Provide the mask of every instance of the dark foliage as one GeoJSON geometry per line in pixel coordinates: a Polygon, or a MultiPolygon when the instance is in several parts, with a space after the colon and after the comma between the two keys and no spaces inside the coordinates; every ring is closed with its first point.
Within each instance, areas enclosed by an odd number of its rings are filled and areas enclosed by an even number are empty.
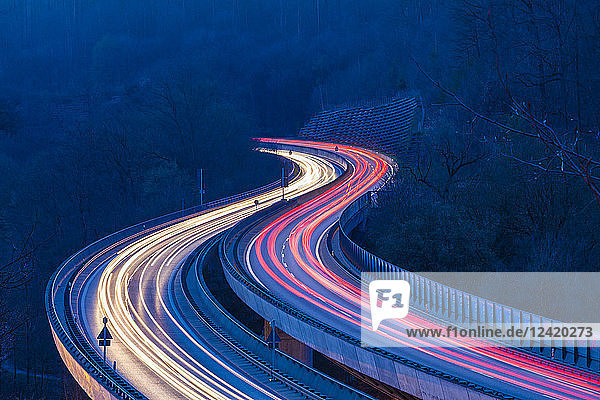
{"type": "MultiPolygon", "coordinates": [[[[544,147],[525,138],[512,137],[452,105],[453,100],[436,89],[411,63],[411,55],[429,72],[480,111],[519,126],[498,79],[496,62],[498,58],[515,97],[531,104],[532,113],[552,125],[564,141],[595,157],[598,150],[598,7],[594,2],[481,0],[462,2],[446,0],[385,0],[199,1],[177,0],[69,0],[7,1],[0,2],[0,265],[18,277],[17,283],[0,289],[0,325],[8,327],[0,342],[0,368],[17,368],[18,375],[0,374],[1,391],[27,398],[56,397],[32,376],[50,373],[63,382],[62,370],[46,325],[42,294],[48,278],[61,261],[90,241],[135,222],[197,203],[196,168],[204,168],[208,200],[260,185],[278,177],[276,161],[250,152],[249,137],[293,135],[312,112],[329,106],[400,93],[421,95],[427,116],[419,164],[407,165],[397,190],[398,206],[377,211],[367,238],[375,250],[394,261],[416,269],[467,268],[584,269],[596,266],[598,207],[584,184],[571,177],[532,167],[531,162],[548,156],[544,147]]],[[[75,397],[72,381],[64,381],[64,395],[75,397]]]]}

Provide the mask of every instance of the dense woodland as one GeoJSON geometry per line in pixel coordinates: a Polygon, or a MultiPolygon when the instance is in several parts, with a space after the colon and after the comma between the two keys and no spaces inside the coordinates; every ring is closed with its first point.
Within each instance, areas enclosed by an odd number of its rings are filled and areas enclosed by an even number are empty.
{"type": "Polygon", "coordinates": [[[371,211],[367,224],[355,235],[369,250],[398,265],[417,271],[595,271],[600,269],[598,171],[600,130],[598,109],[600,76],[597,67],[600,57],[598,43],[600,23],[598,3],[506,1],[464,2],[452,10],[453,38],[449,59],[436,53],[435,64],[413,52],[416,69],[427,79],[418,90],[429,94],[425,99],[426,118],[418,153],[404,163],[385,206],[371,211]],[[428,93],[426,82],[438,90],[428,93]]]}
{"type": "Polygon", "coordinates": [[[387,205],[373,212],[365,232],[357,234],[369,248],[392,261],[416,270],[467,269],[569,270],[598,268],[597,224],[600,217],[594,170],[599,159],[600,9],[598,2],[510,0],[279,0],[131,0],[0,0],[0,267],[0,393],[18,399],[79,398],[81,394],[65,372],[54,348],[44,312],[43,293],[47,280],[60,262],[84,245],[119,228],[199,202],[196,169],[205,169],[207,199],[221,197],[274,180],[278,175],[278,161],[252,152],[249,139],[256,136],[293,136],[313,112],[338,104],[350,104],[392,95],[421,97],[425,115],[419,150],[409,158],[399,158],[402,169],[387,205]],[[546,129],[533,126],[530,117],[535,117],[563,147],[546,143],[546,129]],[[582,154],[571,165],[565,155],[582,154]],[[584,159],[583,173],[576,172],[584,159]]]}

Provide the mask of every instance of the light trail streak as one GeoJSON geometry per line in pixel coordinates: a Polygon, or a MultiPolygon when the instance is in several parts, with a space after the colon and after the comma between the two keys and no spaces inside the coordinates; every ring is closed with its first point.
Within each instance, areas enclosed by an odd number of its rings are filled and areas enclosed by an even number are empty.
{"type": "MultiPolygon", "coordinates": [[[[385,160],[375,153],[348,146],[337,145],[340,152],[355,166],[352,175],[313,200],[286,213],[272,222],[253,238],[246,250],[246,263],[251,263],[254,256],[262,273],[262,283],[276,295],[293,296],[306,305],[306,311],[314,317],[319,317],[317,310],[328,315],[324,322],[343,329],[349,325],[361,328],[360,308],[369,305],[361,301],[360,284],[356,279],[347,279],[339,275],[321,261],[318,250],[324,233],[336,221],[335,217],[358,196],[379,184],[389,168],[385,160]],[[286,266],[279,260],[283,240],[289,238],[290,261],[286,255],[286,266]]],[[[437,323],[420,314],[413,314],[399,322],[383,326],[384,335],[426,355],[447,362],[452,371],[460,373],[460,368],[495,379],[499,384],[496,389],[501,391],[511,385],[551,398],[566,399],[600,399],[600,382],[579,374],[575,371],[556,368],[535,361],[535,356],[528,359],[504,351],[498,348],[479,348],[475,347],[447,348],[452,338],[441,338],[439,347],[426,347],[418,338],[406,338],[404,327],[440,327],[437,323]]],[[[332,150],[336,145],[310,142],[304,144],[308,146],[332,150]]],[[[302,141],[280,140],[280,143],[302,145],[302,141]]]]}
{"type": "MultiPolygon", "coordinates": [[[[112,257],[101,272],[96,293],[96,301],[101,313],[109,318],[113,335],[137,360],[185,398],[196,399],[221,399],[252,400],[252,396],[228,381],[232,376],[267,399],[281,399],[280,395],[244,374],[187,330],[174,308],[169,287],[179,264],[201,242],[226,229],[246,217],[277,202],[281,196],[281,188],[276,189],[196,216],[184,218],[177,222],[123,240],[94,256],[88,263],[92,263],[104,256],[112,257]],[[197,351],[207,356],[219,369],[208,368],[196,359],[197,351]],[[181,336],[192,344],[193,349],[180,345],[181,336]]],[[[301,175],[286,188],[286,199],[300,196],[332,181],[337,177],[336,168],[332,163],[321,158],[297,152],[280,154],[300,166],[301,175]]],[[[135,382],[135,376],[121,368],[121,374],[135,382]]],[[[77,294],[78,298],[85,292],[81,288],[77,294]]],[[[90,332],[90,342],[94,343],[94,335],[90,332]]]]}

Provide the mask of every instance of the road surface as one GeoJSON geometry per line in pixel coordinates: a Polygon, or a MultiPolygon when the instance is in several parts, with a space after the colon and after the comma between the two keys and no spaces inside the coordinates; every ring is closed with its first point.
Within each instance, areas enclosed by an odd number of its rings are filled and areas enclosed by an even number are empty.
{"type": "MultiPolygon", "coordinates": [[[[384,158],[373,152],[349,146],[309,143],[311,147],[334,150],[348,159],[354,167],[353,173],[321,195],[285,213],[270,223],[254,236],[245,250],[246,267],[250,276],[255,277],[256,283],[296,308],[338,330],[360,339],[361,307],[369,306],[361,302],[360,281],[325,251],[324,235],[335,224],[344,208],[364,192],[379,186],[388,174],[391,167],[384,158]]],[[[404,341],[405,347],[385,349],[401,356],[517,398],[600,399],[600,378],[596,375],[570,368],[548,366],[535,356],[521,357],[498,348],[481,348],[467,347],[457,348],[443,347],[442,338],[439,347],[419,347],[419,339],[406,338],[404,327],[446,327],[420,313],[411,312],[410,316],[400,321],[382,323],[382,330],[395,340],[404,341]]],[[[281,143],[301,144],[301,142],[285,140],[281,143]]]]}
{"type": "MultiPolygon", "coordinates": [[[[280,383],[270,381],[269,377],[232,352],[220,351],[222,344],[199,322],[176,282],[177,272],[188,255],[200,244],[258,210],[264,209],[281,199],[281,188],[200,214],[173,224],[125,239],[94,256],[83,270],[94,272],[80,274],[74,283],[71,304],[75,304],[75,320],[96,350],[102,354],[95,336],[101,331],[102,316],[108,317],[110,330],[114,339],[108,350],[108,363],[116,362],[118,372],[149,399],[293,399],[301,397],[280,383]]],[[[341,171],[328,161],[297,152],[281,154],[300,166],[301,174],[285,189],[287,198],[299,196],[333,181],[341,171]]]]}

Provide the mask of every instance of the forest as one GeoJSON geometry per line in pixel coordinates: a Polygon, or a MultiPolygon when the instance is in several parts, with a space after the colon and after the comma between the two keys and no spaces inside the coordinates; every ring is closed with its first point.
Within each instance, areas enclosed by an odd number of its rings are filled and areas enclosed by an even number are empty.
{"type": "Polygon", "coordinates": [[[64,368],[52,342],[44,307],[44,290],[49,277],[62,261],[90,242],[133,223],[199,203],[197,169],[203,168],[207,201],[239,192],[278,179],[278,161],[252,151],[251,137],[292,137],[313,113],[333,106],[392,96],[419,96],[426,116],[417,150],[410,159],[399,158],[400,170],[387,205],[373,211],[365,229],[355,235],[369,249],[392,262],[416,270],[597,270],[599,260],[600,193],[595,169],[600,161],[600,70],[600,3],[569,0],[278,0],[144,0],[0,0],[0,370],[0,393],[12,399],[85,398],[64,368]],[[532,118],[541,125],[532,130],[532,118]]]}

